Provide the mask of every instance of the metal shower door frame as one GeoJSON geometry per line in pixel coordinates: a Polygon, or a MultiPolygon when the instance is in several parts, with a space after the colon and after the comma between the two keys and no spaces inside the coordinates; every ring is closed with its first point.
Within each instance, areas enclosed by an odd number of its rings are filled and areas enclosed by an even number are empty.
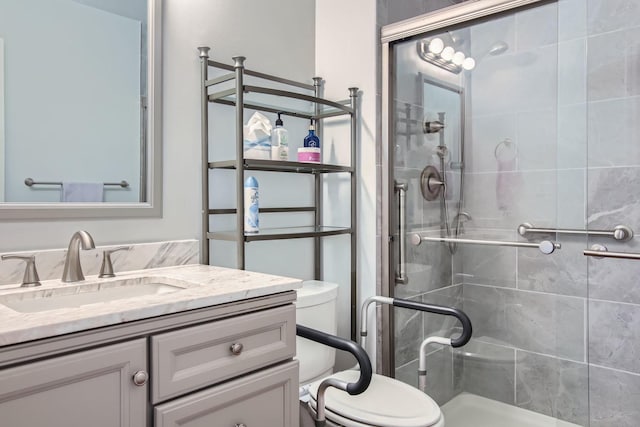
{"type": "MultiPolygon", "coordinates": [[[[394,93],[393,87],[394,71],[394,47],[396,43],[440,29],[486,17],[536,3],[541,3],[548,0],[479,0],[464,2],[447,8],[384,26],[381,32],[382,92],[382,148],[381,152],[382,176],[381,182],[382,206],[382,215],[381,280],[381,296],[394,297],[395,272],[391,262],[394,258],[393,246],[394,242],[394,233],[397,225],[394,216],[394,167],[395,163],[394,152],[391,145],[394,141],[392,121],[394,93]]],[[[392,307],[384,305],[380,308],[382,313],[380,334],[381,340],[378,346],[378,360],[381,361],[382,375],[395,377],[394,332],[394,323],[392,307]]]]}

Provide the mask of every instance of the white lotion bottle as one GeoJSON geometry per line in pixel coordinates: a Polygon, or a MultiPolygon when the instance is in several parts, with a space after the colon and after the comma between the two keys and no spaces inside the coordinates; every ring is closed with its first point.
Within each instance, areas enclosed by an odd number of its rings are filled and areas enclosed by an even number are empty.
{"type": "Polygon", "coordinates": [[[278,113],[278,118],[275,123],[275,127],[272,131],[271,140],[272,138],[272,154],[271,159],[274,160],[287,161],[288,159],[289,144],[288,143],[288,132],[283,126],[283,122],[281,119],[281,113],[278,113]]]}
{"type": "Polygon", "coordinates": [[[244,185],[244,233],[259,233],[259,188],[257,179],[252,176],[246,178],[244,185]]]}

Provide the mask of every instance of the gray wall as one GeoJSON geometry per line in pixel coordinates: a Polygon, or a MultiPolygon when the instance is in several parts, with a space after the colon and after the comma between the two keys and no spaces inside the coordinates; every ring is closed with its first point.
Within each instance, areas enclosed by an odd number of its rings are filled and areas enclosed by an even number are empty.
{"type": "Polygon", "coordinates": [[[0,252],[65,247],[72,233],[79,229],[85,229],[92,233],[98,245],[134,242],[200,238],[200,144],[199,64],[196,47],[202,45],[212,45],[212,58],[229,63],[232,55],[242,54],[248,57],[247,64],[268,73],[277,73],[285,77],[303,80],[314,74],[314,8],[314,0],[287,0],[275,8],[270,2],[234,1],[195,1],[165,0],[164,6],[163,53],[163,118],[164,202],[163,217],[154,219],[28,221],[3,221],[0,225],[0,252]],[[259,29],[260,37],[256,37],[256,32],[246,29],[259,29]],[[245,13],[251,8],[254,13],[245,13]]]}

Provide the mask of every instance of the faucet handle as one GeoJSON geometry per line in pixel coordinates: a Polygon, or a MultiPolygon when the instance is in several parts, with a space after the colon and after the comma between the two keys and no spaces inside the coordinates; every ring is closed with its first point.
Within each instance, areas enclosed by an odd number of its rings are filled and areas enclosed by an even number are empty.
{"type": "Polygon", "coordinates": [[[101,278],[105,278],[116,277],[113,270],[113,266],[111,258],[111,254],[118,251],[126,250],[130,250],[132,246],[125,246],[119,247],[113,249],[105,250],[103,252],[103,258],[101,268],[98,277],[101,278]]]}
{"type": "Polygon", "coordinates": [[[35,259],[34,255],[27,256],[13,255],[2,255],[0,258],[3,260],[12,259],[16,259],[21,260],[26,262],[26,266],[21,287],[33,287],[41,285],[39,277],[36,268],[35,259]]]}

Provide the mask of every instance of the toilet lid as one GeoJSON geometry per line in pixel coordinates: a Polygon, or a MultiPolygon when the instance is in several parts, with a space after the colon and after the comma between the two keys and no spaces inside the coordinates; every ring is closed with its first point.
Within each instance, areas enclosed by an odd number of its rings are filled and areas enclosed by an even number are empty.
{"type": "MultiPolygon", "coordinates": [[[[345,392],[332,387],[328,388],[325,395],[326,410],[346,418],[366,424],[384,427],[429,427],[437,423],[441,418],[441,412],[439,406],[429,396],[414,388],[397,380],[380,375],[374,374],[370,385],[366,391],[360,395],[352,396],[345,392]]],[[[349,370],[336,373],[330,377],[347,382],[356,382],[359,376],[359,371],[349,370]]],[[[310,384],[310,392],[315,406],[318,387],[323,380],[310,384]]]]}

